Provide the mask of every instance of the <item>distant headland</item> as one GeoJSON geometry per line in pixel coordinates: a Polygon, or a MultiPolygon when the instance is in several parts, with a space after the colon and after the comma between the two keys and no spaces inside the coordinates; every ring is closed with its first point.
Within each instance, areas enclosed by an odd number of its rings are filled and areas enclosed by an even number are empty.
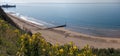
{"type": "Polygon", "coordinates": [[[16,7],[16,5],[15,5],[3,4],[5,5],[0,5],[0,7],[7,8],[16,7]]]}

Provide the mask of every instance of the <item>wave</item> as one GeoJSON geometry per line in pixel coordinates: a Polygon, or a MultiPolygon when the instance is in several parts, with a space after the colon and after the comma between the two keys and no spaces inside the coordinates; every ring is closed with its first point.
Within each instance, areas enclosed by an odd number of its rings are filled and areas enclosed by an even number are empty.
{"type": "Polygon", "coordinates": [[[18,17],[24,20],[38,25],[42,26],[46,26],[46,27],[50,26],[54,26],[54,25],[41,20],[39,20],[35,18],[23,15],[19,13],[12,11],[5,11],[6,13],[10,13],[10,14],[18,17]]]}
{"type": "Polygon", "coordinates": [[[26,16],[20,15],[20,18],[26,21],[28,21],[35,24],[40,25],[44,26],[43,25],[45,24],[40,23],[30,20],[29,19],[31,18],[26,16]]]}

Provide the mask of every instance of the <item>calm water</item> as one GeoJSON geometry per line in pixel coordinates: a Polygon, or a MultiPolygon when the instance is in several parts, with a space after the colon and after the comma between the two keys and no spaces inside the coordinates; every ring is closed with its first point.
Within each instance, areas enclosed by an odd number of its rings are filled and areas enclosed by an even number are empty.
{"type": "Polygon", "coordinates": [[[54,26],[57,25],[61,25],[65,24],[66,21],[67,26],[66,28],[74,31],[83,33],[91,35],[104,36],[119,37],[120,35],[120,4],[18,4],[16,8],[9,8],[4,10],[6,10],[13,11],[29,17],[34,17],[31,19],[29,18],[28,20],[33,20],[40,23],[45,24],[43,25],[50,27],[54,25],[54,26]],[[43,22],[44,20],[44,23],[43,22]]]}

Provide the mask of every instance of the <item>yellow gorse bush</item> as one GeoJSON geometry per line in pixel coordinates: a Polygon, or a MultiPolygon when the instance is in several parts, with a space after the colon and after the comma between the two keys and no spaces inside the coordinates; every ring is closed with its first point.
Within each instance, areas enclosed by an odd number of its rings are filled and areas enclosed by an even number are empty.
{"type": "Polygon", "coordinates": [[[88,45],[86,46],[82,49],[78,49],[77,46],[73,45],[73,42],[70,42],[70,44],[66,44],[62,46],[58,45],[60,44],[52,45],[48,42],[46,42],[46,40],[42,37],[40,33],[35,33],[37,34],[34,34],[31,36],[27,34],[25,34],[20,37],[21,41],[21,45],[20,43],[21,48],[19,50],[16,55],[19,56],[94,56],[91,50],[88,45]]]}
{"type": "Polygon", "coordinates": [[[65,51],[62,49],[60,49],[59,52],[62,53],[65,51]]]}
{"type": "Polygon", "coordinates": [[[19,30],[17,29],[14,30],[15,33],[19,33],[19,30]]]}

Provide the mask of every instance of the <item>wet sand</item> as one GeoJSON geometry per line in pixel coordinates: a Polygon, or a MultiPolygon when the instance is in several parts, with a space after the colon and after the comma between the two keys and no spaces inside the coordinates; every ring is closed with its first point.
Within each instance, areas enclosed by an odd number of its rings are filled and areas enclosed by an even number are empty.
{"type": "Polygon", "coordinates": [[[11,15],[7,13],[8,16],[22,29],[28,31],[32,32],[33,34],[39,32],[42,34],[42,35],[46,40],[47,41],[54,45],[54,44],[59,43],[57,44],[63,45],[72,41],[72,42],[80,48],[82,48],[86,45],[88,44],[89,45],[92,47],[99,48],[120,48],[120,38],[115,38],[107,37],[103,37],[93,36],[85,34],[79,33],[72,31],[67,30],[63,28],[59,28],[49,29],[45,29],[45,27],[43,26],[38,25],[24,20],[16,16],[11,15]]]}

